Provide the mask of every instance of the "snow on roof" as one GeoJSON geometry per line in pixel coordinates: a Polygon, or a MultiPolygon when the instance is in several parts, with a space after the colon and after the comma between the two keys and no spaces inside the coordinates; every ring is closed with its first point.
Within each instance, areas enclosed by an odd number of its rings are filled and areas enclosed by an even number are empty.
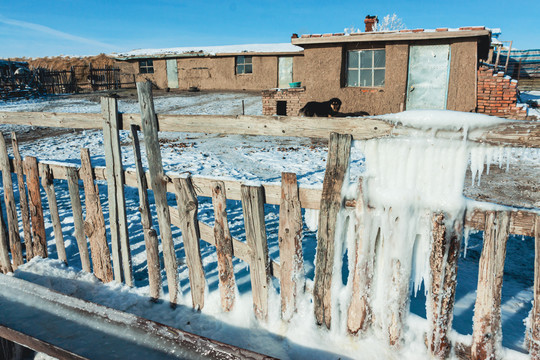
{"type": "Polygon", "coordinates": [[[303,48],[287,43],[277,43],[275,44],[255,44],[233,45],[198,47],[185,47],[158,49],[139,49],[121,53],[113,53],[109,56],[119,59],[137,58],[174,57],[209,56],[214,56],[223,54],[262,53],[291,53],[303,51],[303,48]]]}

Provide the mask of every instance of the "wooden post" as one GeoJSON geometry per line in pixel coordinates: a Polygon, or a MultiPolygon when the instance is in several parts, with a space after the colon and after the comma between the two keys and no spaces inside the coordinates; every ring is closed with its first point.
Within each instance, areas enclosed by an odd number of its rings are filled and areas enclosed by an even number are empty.
{"type": "Polygon", "coordinates": [[[129,238],[125,205],[124,186],[124,175],[123,171],[119,135],[119,128],[121,128],[119,121],[117,99],[103,97],[101,101],[103,120],[103,130],[106,165],[106,171],[109,205],[109,219],[111,235],[111,243],[114,273],[115,280],[121,283],[123,279],[127,285],[133,286],[131,253],[129,243],[129,238]]]}
{"type": "Polygon", "coordinates": [[[229,229],[226,208],[226,195],[225,184],[221,181],[212,182],[212,199],[214,210],[215,223],[214,226],[214,234],[218,265],[219,279],[219,286],[221,298],[221,303],[223,311],[228,312],[234,307],[236,286],[233,265],[233,241],[229,229]]]}
{"type": "Polygon", "coordinates": [[[29,261],[33,256],[33,250],[30,219],[28,205],[28,201],[24,176],[23,164],[19,150],[17,138],[15,132],[12,132],[11,135],[14,158],[14,167],[17,174],[19,192],[20,206],[23,227],[24,241],[26,252],[26,260],[29,261]]]}
{"type": "Polygon", "coordinates": [[[298,292],[304,290],[305,282],[303,268],[302,237],[302,227],[303,225],[296,173],[282,173],[281,200],[279,215],[279,229],[278,233],[280,254],[281,315],[284,320],[289,321],[297,310],[297,306],[296,301],[298,292]]]}
{"type": "Polygon", "coordinates": [[[152,228],[152,220],[147,192],[148,188],[145,174],[142,165],[140,146],[136,125],[131,125],[131,136],[132,140],[137,179],[138,189],[140,204],[139,210],[141,214],[141,220],[145,242],[150,293],[151,299],[158,300],[161,289],[161,272],[159,258],[158,240],[156,231],[152,228]]]}
{"type": "Polygon", "coordinates": [[[9,247],[7,234],[5,225],[1,209],[2,209],[2,201],[0,197],[0,272],[5,273],[12,272],[13,270],[9,256],[9,247]]]}
{"type": "Polygon", "coordinates": [[[152,93],[152,86],[151,82],[147,82],[143,83],[139,82],[137,88],[141,112],[141,121],[149,167],[149,172],[156,205],[156,210],[158,217],[158,222],[162,243],[167,280],[169,292],[170,301],[173,306],[177,303],[178,279],[177,262],[171,228],[170,214],[167,202],[167,191],[166,184],[169,178],[164,175],[158,137],[158,124],[153,102],[152,93]]]}
{"type": "Polygon", "coordinates": [[[534,233],[535,241],[535,254],[534,277],[534,296],[533,307],[530,316],[530,332],[528,342],[528,347],[531,359],[536,360],[540,359],[540,215],[535,215],[535,229],[534,233]]]}
{"type": "Polygon", "coordinates": [[[372,312],[371,311],[371,285],[374,273],[374,266],[375,250],[378,234],[371,238],[369,234],[365,229],[365,224],[364,220],[367,214],[368,209],[364,202],[363,185],[363,179],[359,179],[355,212],[356,214],[356,249],[351,300],[348,310],[347,326],[349,333],[354,334],[365,331],[371,323],[372,312]]]}
{"type": "Polygon", "coordinates": [[[46,236],[40,189],[38,163],[36,157],[27,156],[24,160],[24,165],[27,178],[29,201],[29,207],[31,216],[33,240],[33,252],[35,256],[40,256],[44,258],[48,256],[46,236]]]}
{"type": "Polygon", "coordinates": [[[352,135],[344,135],[335,133],[331,133],[329,146],[328,157],[322,192],[320,210],[317,240],[316,267],[315,271],[314,292],[314,308],[316,320],[319,325],[323,324],[329,329],[331,325],[331,285],[335,252],[334,247],[337,216],[342,206],[341,192],[345,177],[349,164],[350,150],[352,139],[352,135]]]}
{"type": "Polygon", "coordinates": [[[78,182],[79,178],[76,169],[72,167],[66,167],[67,180],[74,221],[74,235],[76,239],[79,251],[81,261],[82,269],[87,272],[91,273],[91,265],[86,237],[84,231],[84,222],[82,212],[82,207],[80,197],[79,183],[78,182]]]}
{"type": "Polygon", "coordinates": [[[496,350],[500,343],[500,336],[501,326],[500,313],[501,297],[504,263],[506,252],[506,245],[509,233],[510,217],[509,212],[501,211],[497,212],[489,211],[486,215],[483,250],[480,259],[477,292],[473,322],[473,337],[471,351],[471,356],[473,360],[496,358],[496,350]]]}
{"type": "Polygon", "coordinates": [[[55,241],[57,250],[58,258],[62,261],[67,264],[67,258],[60,219],[58,209],[56,196],[54,186],[54,182],[53,176],[48,164],[43,164],[41,176],[42,180],[42,185],[45,190],[47,198],[49,204],[49,208],[55,236],[55,241]]]}
{"type": "Polygon", "coordinates": [[[270,266],[267,243],[264,214],[264,191],[262,186],[253,186],[241,185],[242,205],[247,243],[250,248],[250,273],[253,297],[254,310],[256,317],[260,320],[266,320],[268,315],[268,290],[270,275],[270,266]]]}
{"type": "Polygon", "coordinates": [[[13,187],[11,175],[11,169],[4,136],[0,132],[0,168],[2,172],[2,176],[5,202],[6,207],[10,249],[12,254],[13,270],[17,270],[18,266],[23,265],[22,246],[19,233],[17,212],[14,197],[13,187]]]}
{"type": "Polygon", "coordinates": [[[99,197],[98,187],[94,182],[94,176],[92,166],[91,168],[90,153],[86,147],[81,150],[81,177],[84,183],[86,211],[86,219],[84,223],[84,230],[87,237],[89,238],[92,258],[93,268],[94,273],[97,278],[106,283],[107,282],[113,281],[113,276],[110,258],[110,253],[107,242],[104,218],[99,197]]]}
{"type": "Polygon", "coordinates": [[[428,349],[434,358],[444,359],[449,355],[451,347],[447,334],[451,330],[452,324],[455,294],[457,273],[457,265],[461,241],[462,225],[462,221],[450,221],[454,224],[449,230],[445,224],[446,216],[442,213],[438,213],[433,215],[432,222],[432,233],[433,239],[430,257],[430,284],[426,310],[428,315],[430,330],[427,337],[428,343],[428,349]]]}
{"type": "Polygon", "coordinates": [[[180,217],[181,228],[186,256],[186,261],[189,271],[189,275],[193,307],[198,310],[202,309],[204,305],[205,277],[200,251],[200,233],[199,224],[197,219],[198,209],[198,200],[192,184],[191,177],[185,178],[176,178],[172,180],[175,187],[179,217],[180,217]]]}

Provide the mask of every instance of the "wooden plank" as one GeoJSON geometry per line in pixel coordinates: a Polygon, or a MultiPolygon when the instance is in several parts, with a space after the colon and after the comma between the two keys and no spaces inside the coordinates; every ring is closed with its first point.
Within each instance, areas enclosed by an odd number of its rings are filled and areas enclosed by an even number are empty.
{"type": "Polygon", "coordinates": [[[2,208],[3,206],[1,196],[0,198],[0,273],[6,273],[13,272],[13,269],[9,255],[9,245],[7,231],[2,212],[2,208]]]}
{"type": "Polygon", "coordinates": [[[433,215],[432,222],[432,235],[433,239],[430,257],[430,285],[426,309],[428,316],[430,329],[427,338],[428,349],[434,358],[443,359],[448,357],[451,349],[451,344],[448,338],[448,334],[452,327],[453,312],[456,286],[457,270],[457,265],[460,249],[462,228],[463,228],[462,222],[458,220],[452,221],[444,213],[439,213],[433,215]],[[450,223],[449,229],[444,223],[450,223]]]}
{"type": "Polygon", "coordinates": [[[233,241],[229,229],[226,208],[226,195],[225,184],[221,181],[216,181],[214,184],[212,200],[214,209],[214,215],[215,221],[214,230],[214,234],[218,265],[219,281],[219,285],[221,300],[221,304],[223,311],[228,312],[234,308],[236,287],[233,264],[233,241]]]}
{"type": "Polygon", "coordinates": [[[123,185],[124,181],[119,134],[119,123],[117,98],[102,97],[101,103],[103,119],[103,126],[104,144],[106,164],[106,171],[109,205],[109,218],[111,237],[111,246],[115,281],[120,282],[124,281],[129,286],[133,286],[132,265],[125,205],[124,189],[123,185]]]}
{"type": "Polygon", "coordinates": [[[329,330],[331,325],[331,288],[332,276],[335,252],[334,246],[336,226],[336,220],[342,205],[341,192],[349,164],[350,152],[352,136],[332,133],[330,139],[327,163],[323,185],[318,228],[317,241],[316,264],[314,286],[314,308],[317,324],[321,325],[324,324],[329,330]]]}
{"type": "Polygon", "coordinates": [[[200,242],[199,244],[200,235],[199,224],[197,219],[198,211],[198,199],[192,184],[190,176],[186,178],[177,178],[173,179],[173,184],[175,185],[178,211],[180,218],[180,224],[186,257],[186,263],[188,267],[193,307],[200,311],[204,306],[204,295],[206,283],[200,250],[200,242]]]}
{"type": "Polygon", "coordinates": [[[371,286],[374,274],[374,268],[375,250],[379,233],[373,237],[370,237],[365,228],[365,218],[368,213],[368,208],[363,198],[363,180],[359,179],[355,212],[356,214],[356,247],[351,300],[348,310],[347,327],[349,333],[354,334],[366,331],[371,323],[371,318],[372,314],[371,307],[371,286]]]}
{"type": "MultiPolygon", "coordinates": [[[[534,237],[535,219],[535,213],[521,210],[515,210],[510,212],[510,226],[509,230],[510,234],[529,236],[534,237]]],[[[479,209],[475,209],[471,211],[467,211],[465,225],[468,227],[478,230],[485,231],[485,226],[486,212],[479,209]]]]}
{"type": "Polygon", "coordinates": [[[75,168],[71,167],[66,167],[65,169],[73,215],[74,221],[74,235],[78,246],[82,269],[87,272],[91,272],[91,265],[86,237],[84,230],[84,223],[82,211],[82,207],[80,197],[79,182],[78,184],[79,177],[75,168]]]}
{"type": "Polygon", "coordinates": [[[143,229],[147,259],[147,264],[150,294],[150,298],[158,300],[161,290],[161,271],[159,259],[159,253],[157,233],[152,226],[152,219],[149,204],[147,189],[148,189],[147,180],[142,166],[142,162],[139,139],[136,125],[131,125],[131,136],[133,147],[134,158],[136,169],[137,183],[140,205],[139,210],[141,214],[141,221],[143,229]]]}
{"type": "Polygon", "coordinates": [[[281,271],[280,277],[281,311],[282,320],[289,321],[297,310],[297,296],[299,291],[304,291],[305,283],[303,267],[302,236],[302,229],[303,225],[296,173],[282,173],[281,177],[282,181],[282,197],[279,214],[279,229],[278,233],[281,271]]]}
{"type": "Polygon", "coordinates": [[[7,217],[9,242],[10,244],[10,249],[12,256],[12,264],[13,270],[16,270],[19,266],[23,264],[22,246],[19,233],[17,211],[14,196],[10,164],[5,141],[4,135],[0,132],[0,170],[2,171],[2,175],[4,195],[7,217]]]}
{"type": "Polygon", "coordinates": [[[166,184],[169,178],[165,176],[163,169],[158,136],[158,124],[153,104],[151,82],[137,83],[137,90],[141,111],[142,127],[149,167],[149,172],[156,205],[156,209],[162,245],[169,292],[170,303],[174,306],[177,302],[178,280],[177,262],[172,235],[170,214],[167,202],[167,189],[166,184]]]}
{"type": "Polygon", "coordinates": [[[536,215],[535,220],[535,253],[534,276],[534,290],[533,307],[530,316],[530,333],[528,341],[528,349],[532,360],[536,360],[540,359],[540,215],[536,215]]]}
{"type": "Polygon", "coordinates": [[[241,191],[243,197],[242,201],[246,238],[247,243],[250,248],[251,257],[250,262],[250,273],[252,289],[254,310],[256,317],[260,320],[266,321],[268,314],[268,290],[270,275],[270,266],[265,225],[264,212],[264,195],[263,188],[259,186],[254,186],[242,185],[241,191]]]}
{"type": "Polygon", "coordinates": [[[23,227],[24,241],[26,252],[26,260],[29,261],[33,256],[33,249],[32,240],[30,219],[25,181],[24,180],[24,173],[23,164],[19,149],[17,138],[15,132],[11,132],[13,155],[14,153],[13,166],[17,174],[19,193],[21,215],[23,227]]]}
{"type": "Polygon", "coordinates": [[[49,205],[49,209],[54,232],[56,247],[57,249],[58,259],[62,261],[67,265],[67,258],[62,230],[61,223],[58,210],[57,202],[52,175],[49,168],[46,163],[41,169],[41,173],[42,185],[45,190],[47,198],[49,205]]]}
{"type": "Polygon", "coordinates": [[[110,259],[110,253],[107,241],[105,223],[100,201],[98,187],[94,182],[94,178],[91,166],[90,153],[86,147],[81,150],[81,167],[80,176],[83,181],[85,194],[86,216],[84,224],[84,231],[89,240],[94,274],[96,277],[105,283],[113,281],[113,274],[110,259]]]}
{"type": "Polygon", "coordinates": [[[506,245],[509,233],[510,213],[503,211],[495,212],[490,210],[486,215],[483,250],[480,259],[477,292],[473,322],[473,336],[471,354],[472,360],[497,358],[496,350],[501,346],[501,312],[500,308],[504,263],[506,252],[506,245]]]}
{"type": "MultiPolygon", "coordinates": [[[[341,132],[351,134],[356,140],[395,136],[408,136],[426,131],[404,126],[396,126],[383,120],[367,118],[329,118],[322,122],[316,118],[304,117],[256,116],[178,115],[159,115],[159,131],[200,133],[211,133],[274,136],[303,137],[326,139],[333,132],[341,132]]],[[[471,141],[496,145],[531,147],[540,147],[540,125],[534,121],[516,121],[508,120],[508,122],[483,129],[472,130],[467,135],[467,139],[471,141]]],[[[98,129],[101,122],[100,114],[61,113],[29,112],[22,113],[6,112],[0,112],[0,123],[52,127],[90,129],[98,129]]],[[[141,125],[141,116],[138,114],[122,114],[122,129],[129,130],[130,124],[141,125]]],[[[435,137],[448,138],[463,138],[463,130],[457,131],[438,131],[435,137]]]]}
{"type": "Polygon", "coordinates": [[[38,163],[36,157],[27,156],[24,160],[24,165],[27,176],[27,181],[29,200],[29,207],[31,216],[31,220],[33,240],[33,252],[34,256],[40,256],[44,258],[48,256],[46,235],[40,189],[38,163]]]}

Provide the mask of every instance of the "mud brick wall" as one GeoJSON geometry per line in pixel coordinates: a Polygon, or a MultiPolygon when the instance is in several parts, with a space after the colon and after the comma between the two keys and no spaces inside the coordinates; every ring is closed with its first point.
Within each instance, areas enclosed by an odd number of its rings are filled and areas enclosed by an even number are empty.
{"type": "Polygon", "coordinates": [[[262,95],[263,115],[277,115],[278,105],[278,101],[286,101],[286,116],[298,116],[298,112],[305,104],[305,88],[291,88],[289,89],[271,89],[262,91],[262,95]]]}
{"type": "Polygon", "coordinates": [[[477,112],[505,118],[518,119],[524,119],[528,116],[526,108],[517,105],[517,81],[505,76],[503,72],[494,73],[494,70],[482,65],[478,71],[477,112]]]}

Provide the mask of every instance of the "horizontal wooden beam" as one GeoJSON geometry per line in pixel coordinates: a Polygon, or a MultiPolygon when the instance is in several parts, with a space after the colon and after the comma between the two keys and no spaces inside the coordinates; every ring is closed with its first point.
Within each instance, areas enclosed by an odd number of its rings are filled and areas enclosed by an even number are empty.
{"type": "MultiPolygon", "coordinates": [[[[534,237],[535,225],[535,213],[523,211],[512,211],[510,214],[510,224],[509,233],[512,234],[528,236],[534,237]]],[[[467,213],[465,225],[476,230],[485,231],[485,222],[486,212],[478,209],[475,209],[467,213]]]]}
{"type": "MultiPolygon", "coordinates": [[[[163,115],[158,115],[159,131],[172,132],[253,135],[291,137],[303,137],[327,139],[332,132],[352,135],[354,140],[362,140],[392,136],[415,136],[434,132],[416,128],[399,125],[380,119],[347,117],[339,118],[329,118],[232,115],[228,116],[208,115],[163,115]]],[[[504,146],[529,147],[540,147],[540,123],[533,121],[521,121],[509,120],[504,123],[486,128],[472,130],[467,133],[464,129],[454,130],[439,130],[435,133],[435,137],[462,139],[465,135],[469,141],[504,146]]],[[[0,123],[50,127],[86,129],[101,129],[102,119],[102,114],[27,112],[0,112],[0,123]]],[[[130,130],[131,124],[140,126],[141,122],[140,114],[122,114],[122,130],[130,130]]]]}

